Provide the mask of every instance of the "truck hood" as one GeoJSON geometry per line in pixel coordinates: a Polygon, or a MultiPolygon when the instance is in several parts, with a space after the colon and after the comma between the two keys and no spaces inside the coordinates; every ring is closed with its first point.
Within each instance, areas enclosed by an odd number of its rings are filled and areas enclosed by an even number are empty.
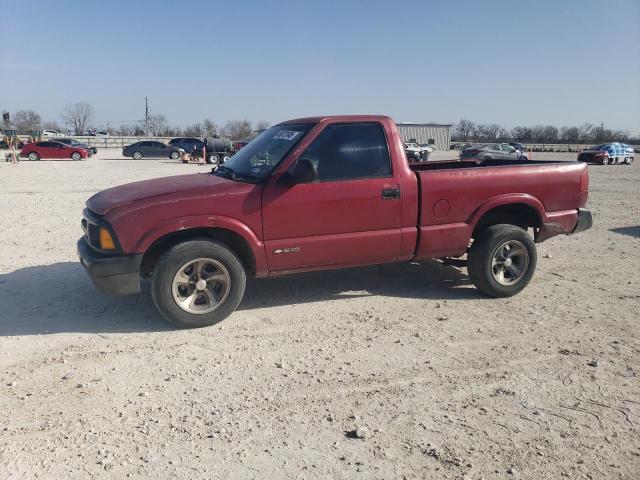
{"type": "Polygon", "coordinates": [[[86,203],[89,210],[99,215],[104,215],[117,208],[143,200],[147,202],[157,199],[161,201],[169,200],[173,197],[182,198],[186,196],[215,195],[227,195],[246,191],[248,187],[253,187],[254,185],[236,182],[210,174],[191,174],[185,175],[160,178],[130,183],[104,190],[92,196],[86,203]]]}

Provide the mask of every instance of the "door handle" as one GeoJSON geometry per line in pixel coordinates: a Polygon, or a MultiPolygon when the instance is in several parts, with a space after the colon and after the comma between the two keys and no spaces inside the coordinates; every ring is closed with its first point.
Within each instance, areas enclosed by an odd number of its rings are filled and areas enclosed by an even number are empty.
{"type": "Polygon", "coordinates": [[[382,199],[399,199],[400,197],[400,190],[399,186],[394,188],[386,188],[382,190],[382,199]]]}

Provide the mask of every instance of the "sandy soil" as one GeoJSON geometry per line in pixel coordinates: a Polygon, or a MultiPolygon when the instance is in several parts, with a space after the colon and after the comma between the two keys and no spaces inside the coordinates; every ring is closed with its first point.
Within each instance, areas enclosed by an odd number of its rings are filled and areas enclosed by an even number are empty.
{"type": "Polygon", "coordinates": [[[555,238],[539,246],[539,268],[530,286],[518,296],[502,300],[484,298],[469,284],[465,271],[433,262],[422,265],[389,265],[250,282],[241,309],[216,327],[187,331],[174,331],[156,313],[147,290],[137,298],[111,298],[96,292],[77,262],[75,248],[84,201],[95,191],[129,181],[208,169],[164,160],[118,160],[118,152],[104,152],[86,162],[21,162],[18,166],[0,162],[0,478],[394,478],[638,478],[640,474],[640,291],[640,166],[590,166],[594,229],[576,236],[555,238]],[[366,438],[354,438],[353,429],[368,428],[366,438]]]}

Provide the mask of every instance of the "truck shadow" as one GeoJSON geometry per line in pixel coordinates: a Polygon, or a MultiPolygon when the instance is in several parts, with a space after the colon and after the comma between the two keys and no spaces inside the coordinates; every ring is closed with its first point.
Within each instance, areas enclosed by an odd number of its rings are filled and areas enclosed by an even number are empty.
{"type": "Polygon", "coordinates": [[[618,233],[624,235],[631,236],[636,238],[640,238],[640,224],[635,226],[619,227],[610,229],[611,232],[618,233]]]}
{"type": "MultiPolygon", "coordinates": [[[[97,292],[79,264],[74,262],[62,262],[56,264],[22,268],[5,274],[0,274],[0,336],[42,335],[66,332],[103,333],[120,333],[166,331],[174,329],[156,310],[150,297],[148,282],[143,282],[143,295],[129,297],[113,297],[97,292]]],[[[429,262],[422,265],[403,264],[365,267],[300,274],[277,278],[249,280],[244,300],[239,307],[239,311],[286,305],[295,305],[332,300],[344,300],[375,295],[439,300],[446,299],[472,299],[481,297],[474,288],[469,288],[468,278],[456,268],[435,262],[429,262]]]]}

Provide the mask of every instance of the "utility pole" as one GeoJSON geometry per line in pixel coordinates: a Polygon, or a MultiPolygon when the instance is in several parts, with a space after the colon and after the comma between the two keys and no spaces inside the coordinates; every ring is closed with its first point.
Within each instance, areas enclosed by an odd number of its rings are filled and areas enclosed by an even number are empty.
{"type": "Polygon", "coordinates": [[[149,108],[148,99],[145,95],[145,134],[149,136],[149,119],[150,113],[149,108]]]}

